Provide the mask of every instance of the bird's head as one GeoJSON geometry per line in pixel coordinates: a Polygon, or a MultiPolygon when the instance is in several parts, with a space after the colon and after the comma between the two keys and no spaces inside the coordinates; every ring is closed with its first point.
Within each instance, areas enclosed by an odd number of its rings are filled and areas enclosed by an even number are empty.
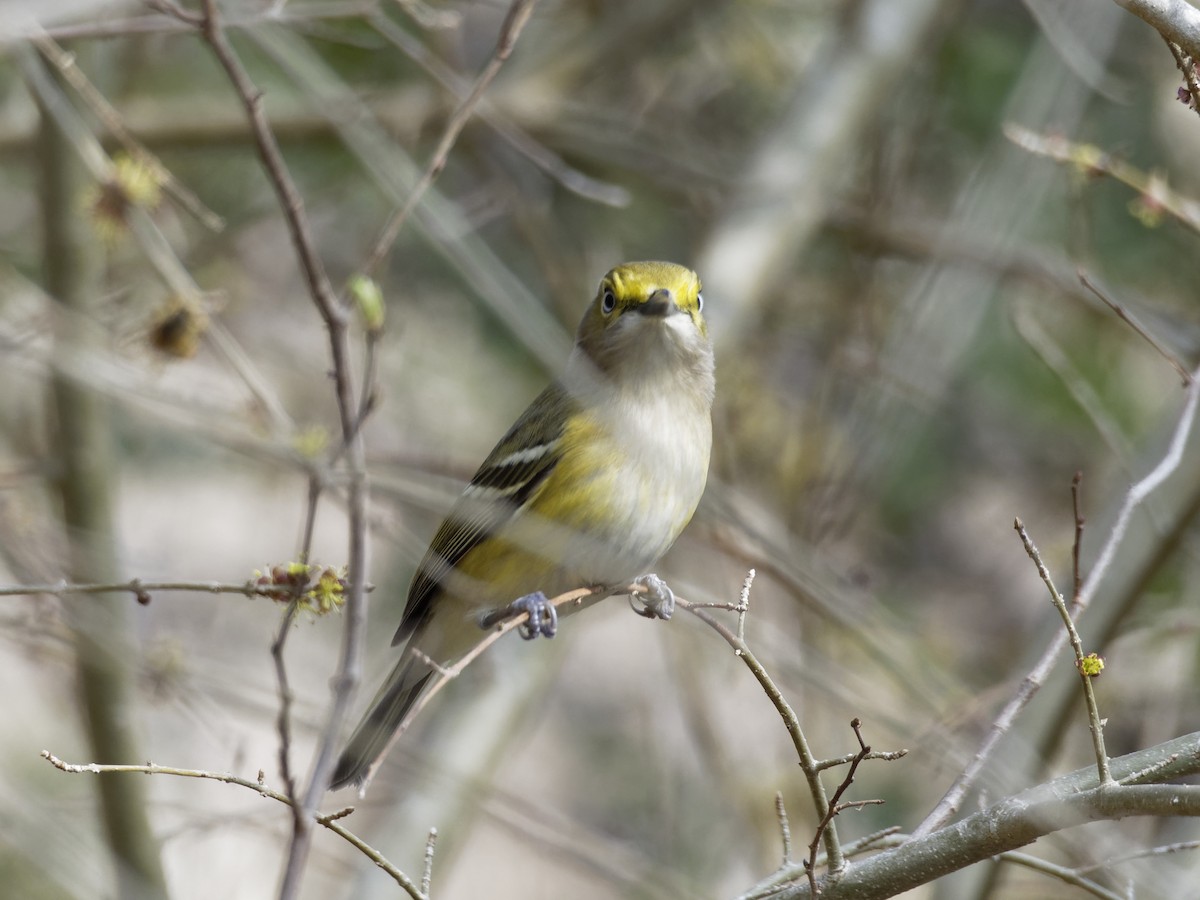
{"type": "Polygon", "coordinates": [[[699,276],[688,268],[668,262],[633,262],[617,266],[605,275],[578,328],[576,346],[606,378],[623,381],[629,378],[653,380],[663,374],[695,374],[711,376],[712,356],[707,327],[702,313],[703,301],[699,276]]]}

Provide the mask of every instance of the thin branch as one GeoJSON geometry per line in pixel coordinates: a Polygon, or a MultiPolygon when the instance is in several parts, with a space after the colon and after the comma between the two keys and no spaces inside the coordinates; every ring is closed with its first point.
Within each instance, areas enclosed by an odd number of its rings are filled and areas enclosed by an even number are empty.
{"type": "Polygon", "coordinates": [[[296,898],[312,840],[311,817],[325,791],[334,762],[334,744],[340,734],[362,674],[366,624],[364,593],[367,566],[365,461],[350,367],[347,330],[348,310],[334,293],[315,246],[301,197],[291,177],[262,108],[262,96],[230,44],[221,24],[215,0],[203,0],[201,33],[225,71],[245,109],[268,178],[279,199],[292,242],[313,301],[325,323],[329,336],[335,394],[346,453],[349,543],[347,611],[341,655],[333,682],[333,696],[326,724],[322,731],[303,801],[304,815],[297,817],[279,895],[280,900],[296,898]]]}
{"type": "MultiPolygon", "coordinates": [[[[526,133],[511,120],[493,109],[486,100],[478,105],[475,115],[511,146],[565,189],[589,200],[616,208],[626,208],[631,202],[630,192],[621,186],[601,181],[571,166],[561,157],[526,133]]],[[[381,36],[399,49],[436,81],[462,102],[470,93],[471,85],[452,70],[423,44],[385,14],[377,13],[369,17],[370,24],[381,36]]]]}
{"type": "Polygon", "coordinates": [[[1080,558],[1085,520],[1080,511],[1080,490],[1083,477],[1082,471],[1077,471],[1073,477],[1071,488],[1073,513],[1074,517],[1074,536],[1072,548],[1073,601],[1080,596],[1082,586],[1082,579],[1080,565],[1080,558]]]}
{"type": "MultiPolygon", "coordinates": [[[[135,765],[69,764],[44,749],[40,755],[56,768],[64,772],[74,774],[98,774],[137,773],[149,775],[167,775],[179,777],[213,780],[246,788],[268,798],[288,806],[295,806],[286,795],[266,787],[262,780],[253,781],[228,773],[220,773],[203,770],[186,769],[149,764],[135,765]]],[[[400,870],[391,863],[376,850],[336,821],[349,814],[352,808],[325,815],[314,815],[311,820],[333,832],[364,853],[373,863],[388,874],[414,900],[429,900],[428,895],[423,892],[400,870]]]]}
{"type": "Polygon", "coordinates": [[[200,25],[201,33],[234,86],[251,125],[256,147],[272,186],[278,196],[292,241],[311,295],[327,325],[340,325],[345,322],[346,312],[332,288],[319,257],[304,208],[303,200],[288,170],[279,147],[263,110],[263,94],[251,79],[229,42],[220,19],[215,0],[203,0],[204,13],[200,25]]]}
{"type": "Polygon", "coordinates": [[[1172,366],[1180,376],[1183,386],[1188,386],[1191,382],[1192,376],[1179,360],[1159,342],[1122,306],[1113,300],[1091,280],[1081,268],[1078,273],[1079,281],[1140,336],[1172,366]]]}
{"type": "Polygon", "coordinates": [[[1024,867],[1050,876],[1064,883],[1069,884],[1104,900],[1127,900],[1126,896],[1110,890],[1095,882],[1080,875],[1078,870],[1055,864],[1029,854],[1017,851],[1011,851],[998,855],[997,859],[1024,867]]]}
{"type": "Polygon", "coordinates": [[[861,720],[854,718],[850,723],[860,747],[859,751],[852,758],[846,775],[834,793],[827,811],[818,824],[812,840],[809,845],[809,853],[805,867],[812,895],[817,896],[816,871],[817,854],[824,831],[831,826],[835,816],[845,809],[864,805],[882,803],[882,801],[859,801],[843,804],[839,802],[854,780],[858,767],[871,752],[871,748],[863,740],[861,730],[861,720]]]}
{"type": "MultiPolygon", "coordinates": [[[[924,838],[945,824],[955,813],[990,761],[993,754],[1019,714],[1045,682],[1068,639],[1066,631],[1059,631],[994,722],[976,754],[941,800],[914,832],[911,839],[924,838]]],[[[1134,513],[1148,496],[1164,482],[1178,467],[1194,423],[1200,392],[1194,376],[1184,406],[1165,454],[1153,469],[1131,487],[1098,558],[1069,609],[1075,620],[1085,611],[1096,588],[1105,577],[1134,513]]]]}
{"type": "Polygon", "coordinates": [[[1092,683],[1093,676],[1087,673],[1084,668],[1085,656],[1081,641],[1065,601],[1055,585],[1050,574],[1019,517],[1014,521],[1014,526],[1028,555],[1033,561],[1042,580],[1050,594],[1053,605],[1063,620],[1075,657],[1077,669],[1082,680],[1100,783],[1102,787],[1115,783],[1110,773],[1103,735],[1103,725],[1095,698],[1092,683]]]}
{"type": "Polygon", "coordinates": [[[476,80],[473,88],[451,116],[429,163],[403,205],[392,216],[386,224],[368,259],[362,268],[362,274],[373,275],[389,253],[403,225],[445,166],[450,152],[484,94],[510,55],[523,29],[530,18],[537,0],[513,0],[501,29],[494,53],[476,80]]]}
{"type": "MultiPolygon", "coordinates": [[[[696,616],[716,631],[733,649],[735,654],[751,671],[783,720],[798,757],[819,819],[824,819],[831,808],[819,774],[818,761],[811,751],[797,716],[770,675],[750,649],[745,640],[706,611],[677,596],[675,604],[696,616]]],[[[835,827],[832,822],[824,832],[825,849],[831,871],[838,871],[845,865],[835,827]]]]}
{"type": "Polygon", "coordinates": [[[252,598],[262,596],[278,599],[280,595],[280,586],[273,584],[261,584],[250,580],[241,584],[214,582],[165,582],[145,581],[136,578],[128,581],[112,583],[69,583],[65,582],[23,585],[0,585],[0,596],[24,596],[47,595],[60,597],[79,594],[110,593],[131,593],[143,604],[150,602],[152,594],[162,592],[189,592],[219,594],[237,594],[252,598]]]}
{"type": "Polygon", "coordinates": [[[789,822],[782,792],[778,790],[775,800],[776,814],[780,829],[782,842],[782,866],[787,866],[791,864],[792,860],[791,835],[789,822]]]}
{"type": "Polygon", "coordinates": [[[431,886],[436,844],[438,836],[438,831],[436,827],[431,827],[428,836],[425,847],[424,861],[421,884],[421,890],[423,894],[429,895],[431,886]]]}
{"type": "Polygon", "coordinates": [[[282,619],[275,639],[272,643],[270,651],[276,674],[280,702],[277,717],[277,729],[279,736],[279,752],[280,773],[285,785],[286,795],[292,808],[294,830],[301,827],[296,819],[304,814],[299,804],[295,780],[290,763],[291,729],[290,714],[294,698],[287,675],[284,653],[286,642],[299,607],[298,599],[294,599],[288,606],[282,619]]]}
{"type": "Polygon", "coordinates": [[[1131,861],[1181,852],[1200,849],[1200,840],[1194,840],[1162,845],[1136,852],[1108,858],[1091,865],[1076,867],[1075,872],[1084,873],[1118,865],[1131,861]]]}
{"type": "MultiPolygon", "coordinates": [[[[869,751],[863,759],[868,760],[876,760],[889,762],[898,760],[908,755],[909,750],[903,749],[896,751],[869,751]]],[[[822,771],[844,765],[851,764],[860,754],[856,753],[818,761],[817,768],[822,771]]]]}

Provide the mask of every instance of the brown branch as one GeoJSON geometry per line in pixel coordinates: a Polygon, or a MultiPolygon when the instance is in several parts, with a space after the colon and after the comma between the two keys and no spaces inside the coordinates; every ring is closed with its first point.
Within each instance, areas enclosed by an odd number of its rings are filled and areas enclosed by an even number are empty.
{"type": "Polygon", "coordinates": [[[860,747],[859,751],[852,757],[847,774],[832,796],[828,809],[817,825],[813,838],[809,845],[809,854],[805,864],[805,869],[813,896],[817,896],[816,873],[817,854],[823,833],[830,827],[834,818],[844,809],[867,804],[879,803],[883,801],[859,801],[849,804],[839,804],[840,799],[853,782],[858,767],[871,752],[871,748],[863,740],[861,732],[861,721],[855,717],[850,723],[860,747]]]}
{"type": "Polygon", "coordinates": [[[1082,589],[1082,581],[1080,565],[1080,558],[1085,520],[1080,511],[1080,489],[1083,477],[1082,471],[1077,471],[1072,480],[1071,490],[1074,520],[1074,537],[1072,547],[1073,601],[1079,597],[1082,589]]]}
{"type": "Polygon", "coordinates": [[[311,817],[325,791],[334,762],[334,743],[340,734],[362,674],[366,621],[364,591],[367,566],[364,455],[349,361],[347,309],[333,291],[315,246],[301,197],[291,177],[262,108],[262,96],[224,34],[215,0],[203,0],[201,33],[234,86],[251,125],[256,148],[281,205],[285,221],[311,297],[325,323],[329,336],[336,399],[348,467],[347,502],[349,510],[349,587],[347,593],[347,611],[341,655],[333,682],[333,696],[327,721],[317,747],[311,778],[303,798],[304,815],[297,816],[280,893],[281,900],[296,897],[311,844],[311,817]]]}
{"type": "MultiPolygon", "coordinates": [[[[105,775],[125,773],[136,773],[148,775],[166,775],[217,781],[246,788],[272,800],[295,808],[295,804],[284,794],[266,787],[262,780],[252,781],[232,774],[147,764],[143,765],[123,765],[69,764],[44,749],[40,755],[56,768],[69,774],[92,774],[105,775]]],[[[326,815],[312,815],[312,821],[331,831],[351,844],[391,877],[414,900],[429,900],[428,895],[419,889],[407,876],[380,853],[337,822],[354,811],[351,806],[326,815]]]]}

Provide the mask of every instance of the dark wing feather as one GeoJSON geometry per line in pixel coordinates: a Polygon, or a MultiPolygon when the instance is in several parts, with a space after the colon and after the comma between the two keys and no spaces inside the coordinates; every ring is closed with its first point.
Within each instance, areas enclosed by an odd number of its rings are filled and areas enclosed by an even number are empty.
{"type": "Polygon", "coordinates": [[[473,549],[506,523],[550,473],[559,458],[556,447],[573,402],[562,386],[554,383],[536,398],[486,458],[471,480],[467,489],[437,531],[414,577],[401,623],[392,644],[404,642],[431,613],[435,596],[445,574],[473,549]]]}

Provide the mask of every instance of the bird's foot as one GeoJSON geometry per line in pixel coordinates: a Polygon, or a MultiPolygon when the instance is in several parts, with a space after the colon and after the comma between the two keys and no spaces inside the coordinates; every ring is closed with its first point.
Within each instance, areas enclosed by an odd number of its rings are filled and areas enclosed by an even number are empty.
{"type": "Polygon", "coordinates": [[[540,590],[518,598],[506,606],[491,610],[481,615],[479,619],[480,628],[488,629],[521,615],[528,614],[528,620],[517,627],[523,639],[529,640],[541,636],[552,639],[557,631],[557,609],[540,590]]]}
{"type": "Polygon", "coordinates": [[[675,609],[675,595],[666,582],[654,574],[646,574],[635,580],[633,584],[645,588],[645,593],[630,594],[630,604],[635,613],[647,618],[670,619],[675,609]]]}

